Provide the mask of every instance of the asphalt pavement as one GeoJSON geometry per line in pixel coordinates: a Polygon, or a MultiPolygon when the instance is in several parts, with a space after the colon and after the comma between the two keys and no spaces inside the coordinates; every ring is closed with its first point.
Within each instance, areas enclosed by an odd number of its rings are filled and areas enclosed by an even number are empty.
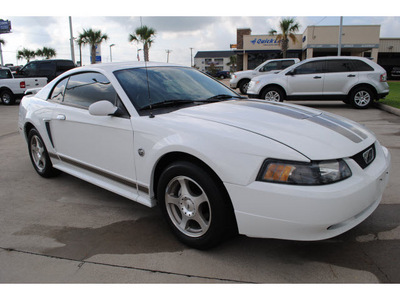
{"type": "Polygon", "coordinates": [[[211,250],[203,251],[191,249],[179,243],[169,231],[157,208],[148,208],[66,174],[50,179],[44,179],[37,175],[30,162],[26,143],[17,132],[18,105],[0,107],[0,283],[400,283],[400,186],[397,181],[400,176],[400,117],[376,108],[365,110],[355,110],[340,101],[329,102],[297,102],[302,104],[347,117],[364,125],[374,131],[381,143],[389,149],[392,155],[392,168],[389,183],[384,193],[382,202],[374,213],[361,224],[348,232],[333,239],[315,242],[302,242],[268,239],[258,239],[238,236],[211,250]]]}

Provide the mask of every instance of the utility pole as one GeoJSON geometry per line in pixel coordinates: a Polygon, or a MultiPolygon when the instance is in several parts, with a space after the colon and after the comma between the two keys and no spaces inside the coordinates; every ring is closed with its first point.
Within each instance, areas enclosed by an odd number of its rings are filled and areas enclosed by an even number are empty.
{"type": "Polygon", "coordinates": [[[193,67],[193,59],[192,50],[195,49],[191,47],[190,49],[191,53],[191,67],[193,67]]]}
{"type": "Polygon", "coordinates": [[[342,38],[342,28],[343,20],[343,16],[341,16],[340,19],[339,37],[338,50],[338,56],[342,55],[341,54],[342,38]]]}
{"type": "Polygon", "coordinates": [[[112,62],[112,50],[111,50],[114,45],[115,47],[115,44],[112,44],[108,47],[110,47],[110,62],[112,62]]]}
{"type": "Polygon", "coordinates": [[[70,34],[70,40],[71,54],[71,58],[75,65],[75,61],[74,46],[73,30],[72,27],[72,20],[71,16],[69,16],[69,20],[70,34]]]}
{"type": "Polygon", "coordinates": [[[168,49],[166,50],[167,56],[167,64],[169,61],[169,54],[173,51],[168,49]]]}

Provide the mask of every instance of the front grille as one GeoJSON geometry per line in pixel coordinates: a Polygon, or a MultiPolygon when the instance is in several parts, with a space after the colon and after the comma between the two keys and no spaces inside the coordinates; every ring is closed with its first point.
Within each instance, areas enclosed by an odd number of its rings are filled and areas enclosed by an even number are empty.
{"type": "Polygon", "coordinates": [[[375,160],[376,154],[375,144],[372,144],[372,145],[360,152],[352,157],[351,158],[358,163],[359,166],[363,169],[364,169],[368,166],[375,160]]]}

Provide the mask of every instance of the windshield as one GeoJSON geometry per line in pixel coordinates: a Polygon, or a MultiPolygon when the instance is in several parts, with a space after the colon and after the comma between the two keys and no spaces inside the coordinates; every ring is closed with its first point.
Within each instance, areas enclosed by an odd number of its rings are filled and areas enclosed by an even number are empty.
{"type": "Polygon", "coordinates": [[[240,97],[240,96],[217,81],[192,68],[180,67],[151,67],[147,69],[147,75],[145,68],[139,68],[127,69],[113,72],[132,103],[138,111],[149,108],[150,104],[155,107],[158,107],[165,103],[169,105],[173,103],[178,105],[193,102],[199,103],[200,102],[209,103],[211,98],[217,101],[240,97]],[[216,96],[220,97],[214,98],[216,96]]]}

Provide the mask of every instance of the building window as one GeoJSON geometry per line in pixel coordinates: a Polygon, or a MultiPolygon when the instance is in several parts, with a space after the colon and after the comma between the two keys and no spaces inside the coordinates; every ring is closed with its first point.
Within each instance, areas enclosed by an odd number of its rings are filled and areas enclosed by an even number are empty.
{"type": "Polygon", "coordinates": [[[218,58],[214,59],[214,64],[217,65],[221,65],[219,66],[223,65],[223,58],[218,58]]]}

